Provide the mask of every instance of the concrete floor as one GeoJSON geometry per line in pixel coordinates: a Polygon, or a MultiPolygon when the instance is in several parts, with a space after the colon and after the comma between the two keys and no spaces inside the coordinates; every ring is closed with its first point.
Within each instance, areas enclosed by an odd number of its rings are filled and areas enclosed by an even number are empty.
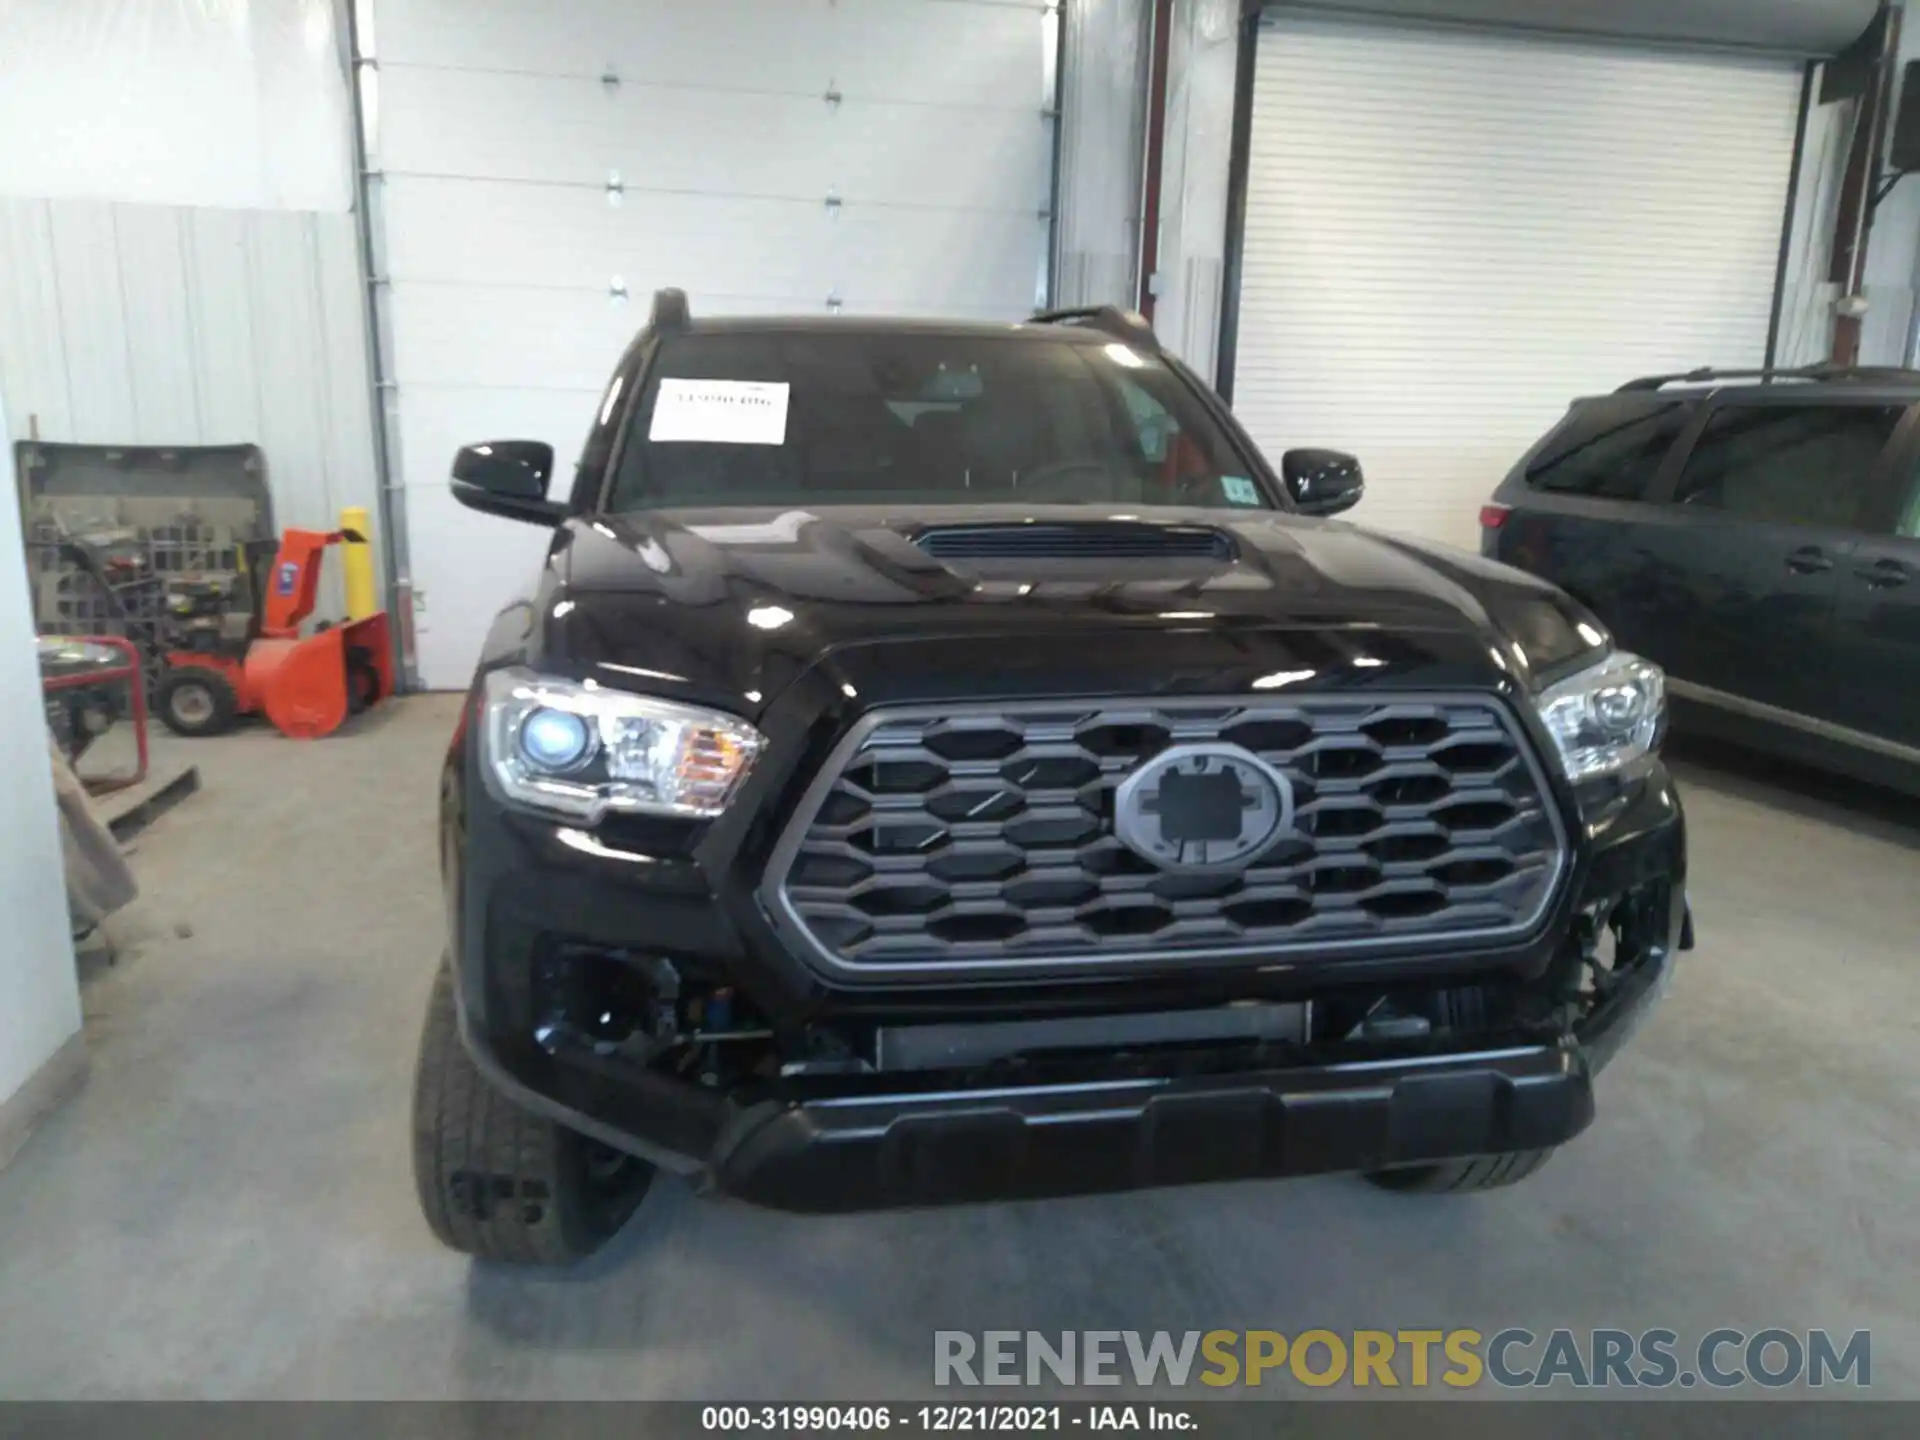
{"type": "Polygon", "coordinates": [[[134,860],[146,895],[114,923],[119,963],[85,967],[91,1077],[0,1176],[0,1396],[896,1398],[928,1392],[934,1328],[1249,1328],[1665,1326],[1693,1339],[1715,1326],[1872,1329],[1875,1395],[1920,1397],[1920,1048],[1920,826],[1902,806],[1804,775],[1785,788],[1721,757],[1685,764],[1701,948],[1687,960],[1668,1003],[1604,1082],[1594,1131],[1524,1186],[1484,1197],[1425,1199],[1385,1195],[1346,1178],[826,1220],[766,1213],[661,1184],[607,1254],[577,1273],[534,1275],[476,1267],[437,1246],[417,1216],[408,1167],[407,1100],[417,1026],[441,936],[432,821],[436,771],[456,702],[433,696],[386,708],[351,735],[307,745],[256,732],[194,746],[205,788],[140,840],[134,860]]]}

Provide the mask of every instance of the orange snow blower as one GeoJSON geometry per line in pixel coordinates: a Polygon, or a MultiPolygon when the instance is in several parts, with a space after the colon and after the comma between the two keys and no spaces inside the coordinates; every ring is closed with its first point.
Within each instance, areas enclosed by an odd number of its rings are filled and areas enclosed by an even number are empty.
{"type": "Polygon", "coordinates": [[[168,595],[172,626],[152,707],[171,731],[185,736],[208,736],[228,731],[239,716],[262,713],[284,734],[297,739],[319,738],[394,692],[389,620],[382,610],[340,623],[322,622],[304,637],[300,627],[314,609],[324,551],[336,543],[365,544],[365,537],[353,528],[326,532],[289,529],[270,557],[258,548],[246,564],[252,605],[244,636],[228,639],[224,622],[232,596],[223,588],[180,587],[168,595]]]}

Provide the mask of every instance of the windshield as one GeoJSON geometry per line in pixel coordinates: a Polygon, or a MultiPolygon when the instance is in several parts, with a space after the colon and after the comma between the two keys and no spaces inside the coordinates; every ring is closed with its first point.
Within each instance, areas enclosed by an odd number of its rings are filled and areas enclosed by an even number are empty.
{"type": "Polygon", "coordinates": [[[999,503],[1273,508],[1223,433],[1182,380],[1159,360],[1125,345],[1038,341],[1030,337],[848,331],[693,335],[667,340],[631,419],[606,508],[615,512],[672,507],[867,504],[917,505],[999,503]]]}

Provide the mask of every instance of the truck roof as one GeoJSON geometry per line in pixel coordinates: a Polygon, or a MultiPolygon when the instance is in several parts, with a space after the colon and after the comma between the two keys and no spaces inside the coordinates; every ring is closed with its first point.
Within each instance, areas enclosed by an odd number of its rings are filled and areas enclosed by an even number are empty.
{"type": "Polygon", "coordinates": [[[1156,352],[1161,348],[1149,323],[1139,314],[1110,305],[1043,311],[1019,321],[962,320],[933,317],[903,317],[831,314],[694,317],[684,291],[669,288],[656,291],[647,329],[657,334],[810,334],[853,333],[999,337],[1010,336],[1103,345],[1118,340],[1156,352]]]}

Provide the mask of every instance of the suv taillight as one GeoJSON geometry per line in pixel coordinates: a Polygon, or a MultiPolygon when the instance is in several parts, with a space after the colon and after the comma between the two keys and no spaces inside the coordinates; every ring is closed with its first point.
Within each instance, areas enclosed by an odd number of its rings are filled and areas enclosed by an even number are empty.
{"type": "Polygon", "coordinates": [[[1483,506],[1479,513],[1479,524],[1485,530],[1497,530],[1505,524],[1510,514],[1510,506],[1490,503],[1483,506]]]}

